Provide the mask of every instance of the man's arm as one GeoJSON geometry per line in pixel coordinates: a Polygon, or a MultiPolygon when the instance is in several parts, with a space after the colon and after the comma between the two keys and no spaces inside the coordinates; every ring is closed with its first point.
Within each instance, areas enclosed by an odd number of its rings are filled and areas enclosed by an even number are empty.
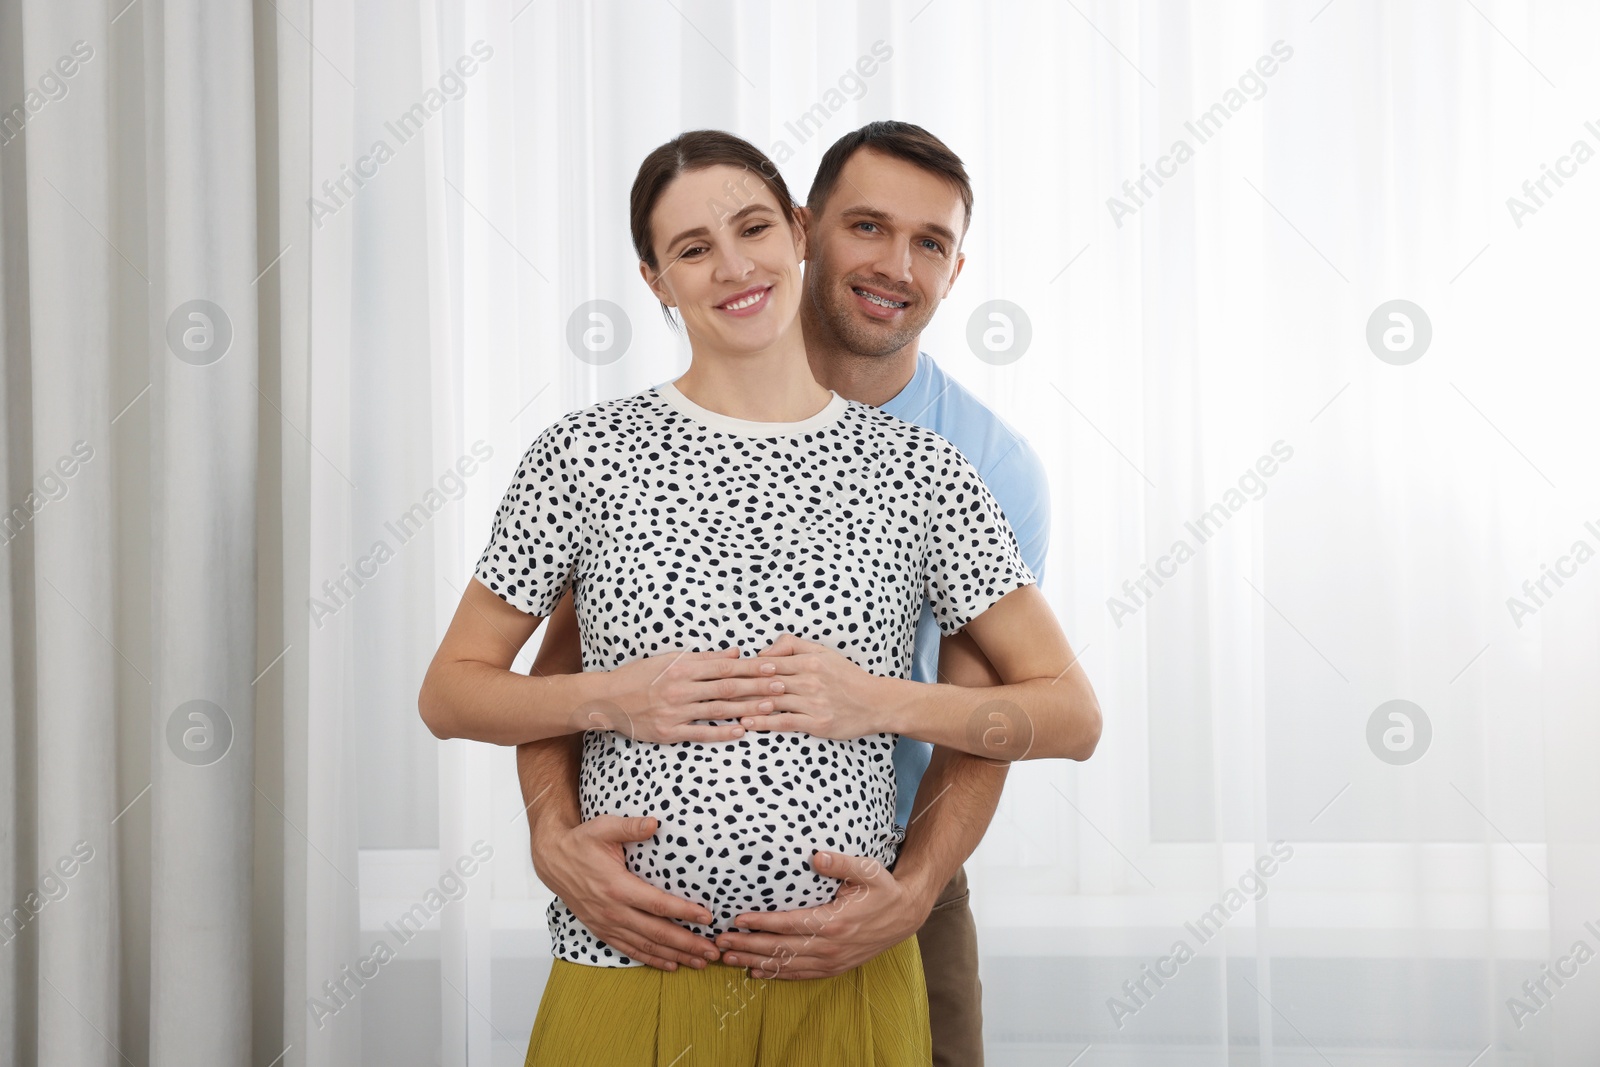
{"type": "MultiPolygon", "coordinates": [[[[817,871],[846,883],[834,901],[810,909],[751,913],[736,917],[736,925],[755,933],[729,932],[717,938],[727,964],[750,968],[759,976],[802,979],[839,975],[916,933],[925,922],[940,892],[977,846],[993,817],[1010,763],[990,760],[936,746],[929,767],[921,779],[911,820],[892,874],[871,860],[828,852],[815,853],[813,863],[817,871]]],[[[1001,678],[971,638],[963,633],[941,640],[939,674],[954,684],[975,687],[998,685],[1001,678]]]]}
{"type": "MultiPolygon", "coordinates": [[[[924,921],[941,891],[979,844],[994,816],[1010,765],[1009,761],[992,760],[936,745],[920,785],[893,876],[917,893],[920,917],[924,921]]],[[[969,635],[962,633],[941,640],[939,676],[951,684],[972,687],[999,686],[1001,678],[969,635]]]]}
{"type": "MultiPolygon", "coordinates": [[[[656,831],[656,820],[605,815],[583,822],[579,800],[582,733],[576,733],[520,744],[517,750],[518,775],[529,823],[531,852],[536,873],[594,935],[624,955],[660,969],[673,970],[680,964],[701,968],[719,955],[712,943],[669,920],[709,923],[712,917],[705,909],[652,886],[626,869],[622,845],[649,839],[656,831]]],[[[534,676],[582,672],[581,644],[572,597],[568,594],[555,609],[533,667],[534,676]]]]}

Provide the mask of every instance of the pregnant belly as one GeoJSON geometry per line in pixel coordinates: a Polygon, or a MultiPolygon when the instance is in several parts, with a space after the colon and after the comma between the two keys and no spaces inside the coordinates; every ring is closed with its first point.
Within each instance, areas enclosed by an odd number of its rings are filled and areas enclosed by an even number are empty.
{"type": "Polygon", "coordinates": [[[585,735],[581,779],[583,817],[603,814],[655,817],[660,823],[653,839],[624,847],[628,868],[646,881],[674,895],[705,906],[715,918],[709,927],[684,924],[707,937],[730,929],[740,913],[812,907],[833,900],[842,883],[811,871],[811,857],[818,849],[874,858],[886,865],[893,860],[898,837],[894,822],[893,734],[841,741],[790,733],[755,733],[729,743],[660,745],[633,741],[615,732],[591,732],[585,735]]]}

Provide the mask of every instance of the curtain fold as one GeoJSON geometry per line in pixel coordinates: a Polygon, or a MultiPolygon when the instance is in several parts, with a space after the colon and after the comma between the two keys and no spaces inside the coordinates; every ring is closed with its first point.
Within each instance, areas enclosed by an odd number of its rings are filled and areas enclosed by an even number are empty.
{"type": "Polygon", "coordinates": [[[118,866],[112,819],[118,814],[116,678],[126,658],[116,645],[114,552],[107,518],[114,496],[111,396],[114,298],[121,273],[145,273],[112,243],[111,146],[104,134],[111,120],[106,49],[107,15],[98,3],[24,3],[19,63],[35,94],[46,81],[71,89],[31,116],[26,128],[26,183],[29,394],[25,424],[31,429],[27,483],[10,486],[28,499],[35,657],[31,714],[35,743],[33,848],[15,897],[40,904],[33,923],[38,954],[30,978],[36,1015],[39,1062],[112,1065],[119,1057],[105,1036],[119,1032],[118,947],[118,866]]]}
{"type": "Polygon", "coordinates": [[[165,347],[151,353],[154,553],[152,629],[156,635],[151,726],[154,751],[150,1046],[151,1062],[180,1065],[246,1063],[251,1055],[252,893],[256,647],[256,496],[259,383],[256,282],[263,267],[256,244],[254,24],[248,0],[160,0],[161,64],[147,75],[161,80],[160,155],[152,159],[151,228],[161,233],[152,275],[150,319],[162,325],[165,347]]]}

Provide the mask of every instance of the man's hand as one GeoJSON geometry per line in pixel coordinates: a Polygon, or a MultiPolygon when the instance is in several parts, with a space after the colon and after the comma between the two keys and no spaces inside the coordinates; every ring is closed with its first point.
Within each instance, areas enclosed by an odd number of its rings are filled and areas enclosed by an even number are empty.
{"type": "Polygon", "coordinates": [[[883,720],[883,705],[877,686],[884,680],[870,674],[840,652],[820,643],[807,641],[786,633],[755,657],[756,662],[769,660],[776,664],[776,681],[782,684],[783,692],[761,698],[756,714],[746,714],[739,724],[748,730],[797,731],[824,738],[851,739],[889,731],[883,720]],[[772,706],[770,713],[759,713],[769,702],[772,706]]]}
{"type": "Polygon", "coordinates": [[[707,925],[713,918],[704,907],[665,893],[626,869],[622,845],[649,839],[657,829],[657,819],[602,815],[571,828],[552,826],[541,832],[532,849],[535,869],[541,881],[554,891],[590,932],[617,951],[650,966],[669,971],[681,964],[701,969],[720,955],[712,942],[681,927],[673,919],[707,925]]]}
{"type": "Polygon", "coordinates": [[[728,932],[717,936],[717,945],[724,950],[723,963],[748,968],[754,977],[795,980],[837,976],[863,963],[917,932],[931,911],[932,898],[901,883],[876,860],[817,851],[812,862],[818,873],[841,879],[844,884],[833,901],[815,907],[787,911],[746,913],[736,917],[735,926],[757,932],[728,932]]]}

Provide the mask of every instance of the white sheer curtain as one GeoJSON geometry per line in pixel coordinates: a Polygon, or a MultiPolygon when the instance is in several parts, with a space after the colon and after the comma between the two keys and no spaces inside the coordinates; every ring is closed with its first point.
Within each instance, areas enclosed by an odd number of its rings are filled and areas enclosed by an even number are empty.
{"type": "Polygon", "coordinates": [[[0,775],[0,1063],[518,1064],[549,963],[509,751],[432,740],[415,715],[415,692],[525,443],[559,413],[670,378],[687,359],[637,276],[626,232],[626,190],[644,153],[686,127],[725,127],[769,150],[802,198],[822,149],[861,122],[888,116],[925,124],[966,159],[977,195],[966,270],[923,347],[1030,438],[1051,469],[1055,530],[1046,590],[1101,694],[1107,733],[1092,761],[1019,765],[971,872],[981,943],[992,1064],[1592,1064],[1600,1028],[1600,687],[1592,317],[1600,113],[1593,49],[1600,13],[1575,3],[1220,5],[887,3],[219,2],[0,1],[0,341],[5,345],[0,775]]]}

